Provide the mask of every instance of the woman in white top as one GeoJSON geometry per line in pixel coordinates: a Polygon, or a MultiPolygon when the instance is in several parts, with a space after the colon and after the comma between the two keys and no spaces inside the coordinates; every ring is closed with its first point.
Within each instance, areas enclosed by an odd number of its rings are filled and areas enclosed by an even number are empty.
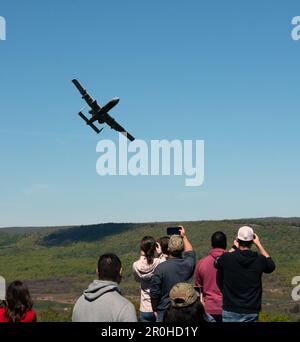
{"type": "Polygon", "coordinates": [[[156,267],[162,262],[166,259],[162,256],[158,258],[155,257],[157,247],[158,247],[156,242],[154,238],[150,236],[146,236],[141,240],[140,251],[140,259],[133,263],[133,273],[136,281],[140,282],[141,286],[140,313],[140,322],[155,322],[156,320],[152,308],[150,294],[150,283],[156,267]]]}

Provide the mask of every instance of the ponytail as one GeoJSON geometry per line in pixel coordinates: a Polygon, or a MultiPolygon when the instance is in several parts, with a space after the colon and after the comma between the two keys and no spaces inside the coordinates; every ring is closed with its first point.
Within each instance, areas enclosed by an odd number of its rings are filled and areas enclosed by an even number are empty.
{"type": "Polygon", "coordinates": [[[149,265],[153,263],[155,255],[156,246],[156,242],[154,238],[150,236],[147,236],[143,238],[141,242],[141,251],[144,252],[146,258],[149,265]]]}

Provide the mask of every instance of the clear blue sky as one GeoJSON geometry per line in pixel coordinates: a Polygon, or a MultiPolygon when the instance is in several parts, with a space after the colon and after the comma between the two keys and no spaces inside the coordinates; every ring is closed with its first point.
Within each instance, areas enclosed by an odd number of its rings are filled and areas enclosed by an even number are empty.
{"type": "MultiPolygon", "coordinates": [[[[105,222],[214,219],[271,216],[299,216],[300,178],[300,136],[299,132],[300,120],[300,41],[291,40],[292,18],[300,14],[300,1],[258,0],[254,1],[226,0],[211,1],[207,0],[173,1],[148,0],[74,1],[2,0],[0,8],[0,16],[5,16],[7,23],[7,41],[0,41],[0,145],[1,167],[0,190],[0,226],[82,224],[105,222]],[[95,150],[99,138],[75,114],[84,104],[70,81],[76,76],[102,104],[117,95],[122,99],[111,114],[139,139],[205,139],[205,183],[199,188],[186,188],[182,177],[99,177],[94,169],[99,156],[95,150]]],[[[101,137],[115,140],[117,134],[106,128],[101,137]]]]}

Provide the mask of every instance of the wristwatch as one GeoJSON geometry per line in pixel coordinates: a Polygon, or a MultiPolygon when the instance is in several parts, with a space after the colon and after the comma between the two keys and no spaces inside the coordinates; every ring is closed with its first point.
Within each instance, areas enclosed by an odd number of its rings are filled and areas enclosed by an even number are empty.
{"type": "Polygon", "coordinates": [[[232,249],[236,250],[238,248],[235,244],[234,246],[233,244],[232,249]]]}

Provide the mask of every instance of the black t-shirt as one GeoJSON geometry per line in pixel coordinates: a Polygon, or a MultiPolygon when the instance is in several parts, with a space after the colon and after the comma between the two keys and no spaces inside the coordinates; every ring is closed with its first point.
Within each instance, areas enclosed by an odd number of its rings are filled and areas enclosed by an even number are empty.
{"type": "Polygon", "coordinates": [[[158,265],[151,280],[150,291],[151,298],[158,301],[157,311],[163,311],[167,309],[170,305],[169,293],[172,287],[176,284],[180,282],[186,282],[193,276],[196,262],[196,257],[195,252],[186,252],[183,254],[183,258],[170,258],[166,261],[158,265]]]}
{"type": "Polygon", "coordinates": [[[238,249],[232,253],[226,253],[216,260],[215,265],[217,269],[223,271],[223,310],[238,313],[246,314],[257,313],[261,310],[262,288],[262,273],[272,273],[275,269],[275,264],[271,258],[267,258],[251,250],[243,250],[238,249]]]}

